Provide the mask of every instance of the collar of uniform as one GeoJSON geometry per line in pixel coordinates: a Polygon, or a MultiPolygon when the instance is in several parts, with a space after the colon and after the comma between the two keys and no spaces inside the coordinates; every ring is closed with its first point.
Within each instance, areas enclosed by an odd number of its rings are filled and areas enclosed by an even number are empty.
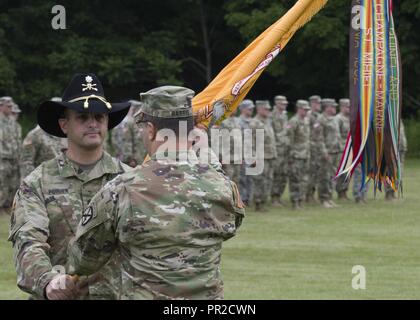
{"type": "Polygon", "coordinates": [[[262,122],[265,123],[267,121],[268,117],[266,118],[264,118],[259,115],[257,115],[256,118],[262,122]]]}
{"type": "Polygon", "coordinates": [[[119,167],[116,162],[109,154],[104,151],[103,157],[99,160],[97,164],[92,168],[87,176],[85,172],[77,173],[72,162],[68,158],[63,151],[58,157],[57,161],[60,173],[61,176],[65,178],[72,177],[74,176],[79,178],[84,181],[88,176],[89,180],[101,177],[105,174],[116,174],[120,173],[119,167]]]}
{"type": "Polygon", "coordinates": [[[189,162],[193,162],[197,160],[197,156],[193,149],[189,148],[191,149],[186,150],[168,151],[167,152],[161,151],[156,152],[152,157],[151,155],[151,160],[156,161],[163,162],[167,160],[177,162],[185,162],[183,161],[189,162]]]}

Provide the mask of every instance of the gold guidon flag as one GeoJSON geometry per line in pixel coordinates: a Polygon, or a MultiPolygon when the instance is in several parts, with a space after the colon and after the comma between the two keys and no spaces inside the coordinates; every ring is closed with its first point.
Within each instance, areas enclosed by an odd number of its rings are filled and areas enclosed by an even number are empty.
{"type": "Polygon", "coordinates": [[[216,78],[201,92],[193,98],[192,104],[196,125],[204,129],[208,129],[214,124],[218,124],[233,113],[239,104],[245,97],[255,82],[266,68],[286,45],[298,29],[307,23],[329,0],[298,0],[292,8],[282,17],[267,29],[260,35],[218,74],[216,78]]]}

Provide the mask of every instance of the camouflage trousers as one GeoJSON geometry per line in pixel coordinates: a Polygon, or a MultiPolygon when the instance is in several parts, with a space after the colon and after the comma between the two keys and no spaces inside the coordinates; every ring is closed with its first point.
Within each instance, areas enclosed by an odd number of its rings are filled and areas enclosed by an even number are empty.
{"type": "Polygon", "coordinates": [[[241,168],[241,164],[223,164],[222,167],[228,177],[238,185],[239,185],[240,176],[241,168]]]}
{"type": "Polygon", "coordinates": [[[20,182],[19,168],[16,160],[8,159],[1,159],[0,162],[0,207],[7,208],[12,206],[14,196],[19,186],[20,182]]]}
{"type": "Polygon", "coordinates": [[[290,198],[292,203],[298,203],[304,201],[307,191],[309,176],[309,159],[292,159],[289,163],[289,188],[290,198]]]}
{"type": "Polygon", "coordinates": [[[346,182],[345,175],[341,175],[336,181],[336,191],[337,193],[346,192],[348,191],[349,185],[350,180],[347,180],[346,182]]]}
{"type": "Polygon", "coordinates": [[[362,188],[361,189],[362,183],[362,174],[361,165],[358,165],[355,170],[352,177],[353,181],[353,186],[352,190],[353,196],[356,201],[364,200],[366,197],[368,187],[369,183],[365,184],[366,185],[362,188]]]}
{"type": "Polygon", "coordinates": [[[239,190],[242,201],[249,204],[251,202],[253,194],[253,177],[250,175],[246,175],[246,170],[245,170],[247,166],[246,164],[242,164],[240,169],[239,190]]]}
{"type": "Polygon", "coordinates": [[[309,167],[308,179],[307,192],[306,191],[307,196],[314,196],[315,191],[318,187],[319,181],[320,161],[318,156],[317,151],[312,149],[311,151],[309,167]]]}
{"type": "Polygon", "coordinates": [[[273,181],[274,167],[274,163],[275,159],[264,159],[264,168],[262,173],[258,175],[253,176],[254,190],[254,203],[265,204],[268,200],[268,199],[271,194],[272,187],[273,181]]]}
{"type": "Polygon", "coordinates": [[[319,174],[319,184],[318,193],[320,201],[326,201],[331,200],[333,196],[334,184],[335,184],[334,179],[337,168],[341,157],[341,153],[329,153],[329,161],[325,161],[320,167],[319,174]]]}
{"type": "Polygon", "coordinates": [[[274,162],[274,167],[272,192],[271,193],[272,197],[277,197],[281,198],[284,192],[287,183],[288,175],[287,159],[284,155],[284,151],[280,152],[277,153],[282,156],[277,157],[274,162]]]}

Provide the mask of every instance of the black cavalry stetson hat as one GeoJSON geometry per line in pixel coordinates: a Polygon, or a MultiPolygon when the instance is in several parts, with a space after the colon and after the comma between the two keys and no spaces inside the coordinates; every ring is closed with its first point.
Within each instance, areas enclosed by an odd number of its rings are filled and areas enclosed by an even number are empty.
{"type": "Polygon", "coordinates": [[[129,111],[130,102],[116,103],[111,103],[106,100],[103,88],[99,80],[94,73],[79,73],[74,75],[70,83],[63,93],[62,102],[54,101],[48,101],[44,102],[38,107],[37,118],[38,123],[43,130],[52,135],[59,137],[67,137],[59,126],[58,119],[62,116],[64,108],[69,108],[80,112],[103,113],[107,113],[109,118],[108,127],[109,130],[115,127],[122,121],[129,111]]]}

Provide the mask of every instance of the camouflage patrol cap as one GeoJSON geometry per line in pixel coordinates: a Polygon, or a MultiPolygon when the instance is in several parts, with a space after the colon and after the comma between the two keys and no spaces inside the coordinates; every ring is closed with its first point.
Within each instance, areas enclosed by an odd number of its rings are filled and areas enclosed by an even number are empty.
{"type": "Polygon", "coordinates": [[[239,104],[239,108],[240,110],[247,109],[254,109],[255,107],[254,102],[252,100],[246,99],[244,100],[239,104]]]}
{"type": "Polygon", "coordinates": [[[321,102],[321,97],[318,95],[313,95],[309,97],[308,100],[310,102],[314,101],[317,102],[321,102]]]}
{"type": "Polygon", "coordinates": [[[0,104],[3,104],[8,103],[13,104],[14,102],[12,97],[8,96],[3,96],[5,97],[1,97],[0,100],[0,104]]]}
{"type": "Polygon", "coordinates": [[[304,100],[297,100],[296,105],[297,108],[303,108],[305,110],[310,110],[310,107],[308,101],[304,100]]]}
{"type": "Polygon", "coordinates": [[[256,100],[255,104],[257,108],[258,107],[263,107],[267,109],[271,109],[271,106],[269,101],[267,100],[256,100]]]}
{"type": "Polygon", "coordinates": [[[339,100],[339,103],[340,107],[349,107],[350,105],[350,99],[346,98],[343,98],[339,100]]]}
{"type": "Polygon", "coordinates": [[[278,95],[274,97],[274,101],[280,101],[286,104],[288,104],[289,103],[286,97],[282,95],[278,95]]]}
{"type": "Polygon", "coordinates": [[[13,103],[12,108],[12,112],[15,113],[21,113],[21,109],[19,107],[16,103],[13,103]]]}
{"type": "Polygon", "coordinates": [[[322,107],[325,108],[329,106],[336,107],[337,107],[338,104],[337,103],[335,99],[329,98],[324,98],[326,99],[322,99],[321,102],[322,107]]]}
{"type": "Polygon", "coordinates": [[[192,107],[192,99],[195,93],[193,90],[184,87],[174,86],[163,86],[161,87],[155,88],[145,93],[141,93],[140,96],[142,105],[139,111],[135,115],[137,118],[140,114],[144,114],[160,118],[176,118],[191,117],[193,116],[192,107]]]}

